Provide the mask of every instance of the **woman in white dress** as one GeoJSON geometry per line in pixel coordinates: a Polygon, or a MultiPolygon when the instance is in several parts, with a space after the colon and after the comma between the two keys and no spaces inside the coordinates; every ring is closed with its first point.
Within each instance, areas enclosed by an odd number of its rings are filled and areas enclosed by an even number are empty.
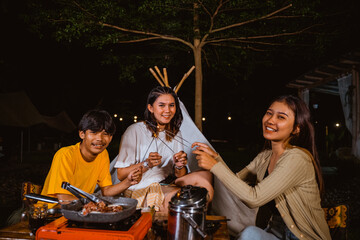
{"type": "Polygon", "coordinates": [[[189,185],[204,187],[209,191],[209,203],[213,198],[212,175],[209,171],[199,171],[190,173],[187,164],[187,154],[183,151],[185,142],[181,135],[180,127],[183,119],[177,95],[171,88],[159,86],[151,90],[148,96],[146,109],[144,115],[145,120],[131,125],[124,133],[121,140],[119,153],[116,164],[118,180],[122,181],[134,169],[141,167],[143,172],[142,179],[139,183],[130,187],[125,193],[126,196],[134,198],[138,200],[138,207],[153,207],[158,211],[167,212],[168,203],[173,195],[178,191],[180,186],[189,185]],[[163,183],[165,179],[172,183],[171,178],[177,187],[173,187],[163,183]]]}

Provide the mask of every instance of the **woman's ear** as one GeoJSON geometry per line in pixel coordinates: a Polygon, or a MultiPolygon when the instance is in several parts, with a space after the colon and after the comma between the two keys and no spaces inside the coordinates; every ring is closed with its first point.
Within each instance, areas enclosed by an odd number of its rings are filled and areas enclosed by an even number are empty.
{"type": "Polygon", "coordinates": [[[153,106],[150,104],[149,103],[147,107],[150,112],[153,113],[153,106]]]}
{"type": "Polygon", "coordinates": [[[296,126],[292,133],[294,135],[298,135],[300,132],[300,130],[299,126],[296,126]]]}

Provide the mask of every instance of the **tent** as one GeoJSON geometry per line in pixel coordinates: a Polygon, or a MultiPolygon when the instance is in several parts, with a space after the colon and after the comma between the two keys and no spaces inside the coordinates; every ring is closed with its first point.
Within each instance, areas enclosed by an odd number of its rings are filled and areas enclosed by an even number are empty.
{"type": "Polygon", "coordinates": [[[342,104],[346,125],[352,136],[352,153],[356,158],[360,160],[360,83],[359,76],[360,54],[360,50],[354,50],[328,63],[323,65],[303,74],[297,78],[291,81],[286,86],[290,88],[295,88],[298,90],[298,94],[305,102],[309,103],[309,91],[317,92],[339,96],[342,104]]]}
{"type": "Polygon", "coordinates": [[[23,129],[40,124],[44,124],[50,127],[58,130],[64,132],[69,133],[76,129],[75,125],[66,112],[62,112],[55,116],[47,116],[41,115],[33,104],[30,99],[24,91],[18,91],[20,92],[2,93],[0,95],[0,126],[17,127],[22,128],[21,135],[21,145],[20,149],[21,153],[21,160],[22,162],[23,142],[23,129]]]}
{"type": "Polygon", "coordinates": [[[38,124],[43,123],[44,121],[41,115],[28,97],[25,92],[13,92],[11,93],[4,93],[0,94],[0,125],[4,126],[23,127],[29,127],[38,124]]]}

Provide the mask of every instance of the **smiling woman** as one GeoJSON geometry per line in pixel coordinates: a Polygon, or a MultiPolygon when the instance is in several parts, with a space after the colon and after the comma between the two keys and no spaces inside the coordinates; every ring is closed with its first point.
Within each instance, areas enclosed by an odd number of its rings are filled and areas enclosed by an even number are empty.
{"type": "Polygon", "coordinates": [[[299,131],[299,128],[294,126],[295,117],[293,111],[283,102],[274,102],[269,108],[266,112],[262,120],[263,126],[263,135],[265,139],[282,143],[288,139],[290,135],[295,134],[299,131]]]}
{"type": "Polygon", "coordinates": [[[328,226],[325,220],[325,216],[320,204],[323,185],[319,161],[315,145],[314,129],[310,119],[310,112],[305,103],[297,97],[288,95],[276,98],[270,105],[265,114],[262,121],[265,143],[264,150],[256,156],[254,160],[242,170],[235,174],[229,169],[218,153],[214,152],[210,147],[202,143],[193,143],[197,148],[193,153],[197,154],[198,163],[200,167],[210,170],[229,190],[251,208],[264,206],[270,209],[272,215],[265,230],[252,226],[247,227],[240,233],[239,238],[243,240],[256,239],[331,239],[328,226]],[[256,184],[248,185],[247,180],[255,174],[256,184]]]}
{"type": "Polygon", "coordinates": [[[155,210],[166,212],[168,211],[167,205],[173,195],[180,188],[168,186],[168,183],[174,183],[179,186],[190,185],[205,187],[209,193],[209,201],[213,197],[212,178],[210,171],[195,172],[188,174],[187,155],[184,151],[184,144],[180,129],[183,118],[178,98],[176,94],[171,88],[163,86],[158,86],[150,91],[147,99],[147,103],[144,115],[145,121],[130,125],[123,135],[121,141],[119,154],[114,167],[117,168],[117,176],[120,181],[123,181],[128,173],[136,168],[141,167],[143,175],[140,182],[130,187],[125,192],[125,196],[137,199],[139,208],[152,206],[155,210]]]}
{"type": "Polygon", "coordinates": [[[164,94],[160,96],[159,96],[153,104],[148,104],[148,109],[154,116],[157,120],[159,129],[163,131],[165,127],[170,121],[174,116],[176,112],[176,108],[175,101],[174,97],[170,94],[164,94]]]}

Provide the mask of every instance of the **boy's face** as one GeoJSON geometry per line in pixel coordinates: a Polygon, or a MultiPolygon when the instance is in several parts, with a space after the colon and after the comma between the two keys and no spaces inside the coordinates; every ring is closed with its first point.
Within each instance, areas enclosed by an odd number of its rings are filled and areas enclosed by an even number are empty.
{"type": "Polygon", "coordinates": [[[104,130],[97,132],[95,132],[91,130],[86,130],[85,132],[83,131],[79,131],[79,135],[82,140],[81,146],[81,150],[83,155],[88,155],[96,156],[106,149],[111,141],[113,137],[104,130]]]}

